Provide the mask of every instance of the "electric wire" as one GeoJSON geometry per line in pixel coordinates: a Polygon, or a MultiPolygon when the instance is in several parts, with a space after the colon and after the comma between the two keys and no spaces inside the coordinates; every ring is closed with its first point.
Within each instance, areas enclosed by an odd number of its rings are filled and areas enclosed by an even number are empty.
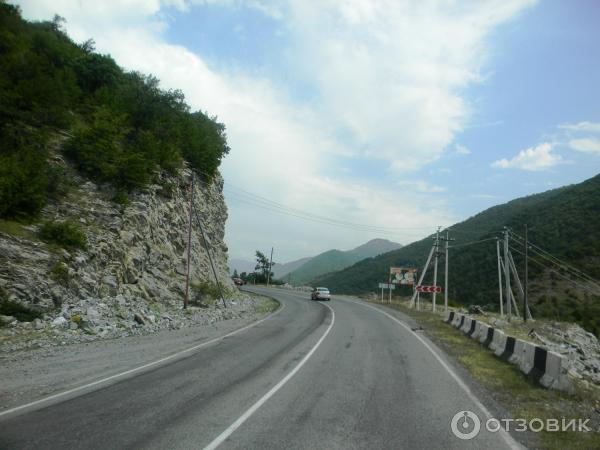
{"type": "Polygon", "coordinates": [[[480,243],[487,242],[487,241],[496,240],[496,237],[491,237],[493,238],[488,238],[480,240],[464,243],[463,244],[449,245],[448,248],[456,248],[473,245],[480,243]]]}
{"type": "MultiPolygon", "coordinates": [[[[394,236],[404,235],[421,236],[421,233],[407,233],[406,230],[428,230],[432,228],[423,226],[419,227],[384,227],[344,221],[319,215],[288,206],[242,189],[229,183],[223,182],[223,189],[231,201],[232,200],[248,205],[258,207],[273,212],[319,223],[331,225],[356,231],[360,231],[378,233],[394,236]]],[[[202,180],[197,181],[209,187],[212,184],[202,180]]]]}
{"type": "MultiPolygon", "coordinates": [[[[544,268],[554,273],[561,278],[569,282],[575,286],[593,295],[599,295],[600,291],[592,289],[588,286],[584,285],[579,282],[572,279],[561,273],[555,268],[549,266],[545,264],[530,256],[528,256],[528,260],[535,263],[544,268]]],[[[523,252],[517,249],[512,246],[508,246],[510,250],[523,256],[526,256],[523,252]]]]}
{"type": "MultiPolygon", "coordinates": [[[[562,261],[553,255],[534,244],[528,241],[529,250],[538,256],[563,269],[564,271],[569,272],[573,275],[594,285],[600,290],[600,282],[582,271],[562,261]]],[[[524,238],[511,231],[512,235],[523,244],[525,242],[524,238]]]]}

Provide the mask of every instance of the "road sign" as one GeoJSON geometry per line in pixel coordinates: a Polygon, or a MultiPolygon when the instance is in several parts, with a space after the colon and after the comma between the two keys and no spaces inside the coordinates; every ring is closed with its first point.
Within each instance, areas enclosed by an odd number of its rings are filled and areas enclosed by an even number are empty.
{"type": "Polygon", "coordinates": [[[416,280],[417,270],[413,268],[390,267],[390,278],[392,283],[402,285],[412,285],[416,284],[416,280]]]}
{"type": "Polygon", "coordinates": [[[416,291],[419,292],[442,292],[442,288],[439,286],[429,286],[419,285],[416,287],[416,291]]]}
{"type": "Polygon", "coordinates": [[[379,288],[382,289],[390,289],[394,290],[395,289],[395,285],[393,284],[383,283],[379,283],[379,288]]]}

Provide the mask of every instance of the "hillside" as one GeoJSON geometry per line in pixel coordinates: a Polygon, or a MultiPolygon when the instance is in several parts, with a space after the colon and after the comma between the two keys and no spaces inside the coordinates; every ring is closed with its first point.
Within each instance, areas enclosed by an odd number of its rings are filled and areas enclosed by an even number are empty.
{"type": "MultiPolygon", "coordinates": [[[[495,309],[498,297],[496,243],[492,240],[473,245],[461,245],[480,240],[500,236],[503,227],[507,226],[519,234],[523,234],[524,224],[528,224],[530,241],[564,261],[582,270],[596,279],[600,278],[600,174],[584,182],[517,199],[488,209],[464,221],[450,227],[450,237],[455,239],[449,258],[449,296],[451,300],[464,304],[481,304],[495,309]]],[[[533,258],[530,264],[530,301],[533,314],[563,320],[578,321],[589,330],[598,333],[600,329],[600,298],[580,289],[544,267],[545,259],[533,258]]],[[[421,270],[432,244],[432,236],[392,252],[359,262],[344,270],[318,278],[315,283],[327,286],[334,292],[354,294],[375,291],[378,282],[385,281],[390,266],[414,266],[421,270]]],[[[522,258],[515,252],[516,264],[522,272],[522,258]]]]}
{"type": "Polygon", "coordinates": [[[227,209],[223,196],[223,181],[217,169],[228,148],[223,126],[201,112],[191,112],[180,91],[162,90],[156,77],[123,71],[109,56],[95,53],[92,41],[77,45],[65,34],[60,17],[48,22],[27,22],[21,18],[19,8],[0,1],[0,225],[0,329],[6,322],[30,331],[32,324],[18,325],[36,319],[36,330],[58,326],[81,333],[118,335],[139,325],[167,324],[162,317],[168,307],[179,311],[184,297],[188,247],[190,264],[191,300],[208,302],[216,298],[215,276],[226,290],[234,288],[227,273],[227,248],[223,240],[227,209]],[[190,191],[196,216],[191,235],[188,239],[190,191]],[[195,173],[200,177],[191,192],[190,181],[195,173]],[[113,324],[99,329],[101,316],[113,324]],[[199,234],[199,219],[203,222],[205,241],[199,234]]]}
{"type": "Polygon", "coordinates": [[[275,278],[281,279],[300,267],[312,259],[312,257],[306,257],[286,263],[279,263],[273,267],[273,272],[275,278]]]}
{"type": "Polygon", "coordinates": [[[49,200],[60,198],[68,190],[61,166],[51,163],[53,149],[57,147],[80,172],[96,182],[110,186],[115,203],[127,204],[129,194],[158,180],[160,171],[175,175],[185,161],[207,181],[215,176],[221,160],[228,152],[224,126],[200,111],[191,112],[180,90],[161,90],[156,77],[122,70],[110,56],[95,53],[93,40],[78,44],[72,41],[62,27],[63,19],[56,15],[53,21],[27,22],[20,17],[20,8],[0,2],[0,139],[0,218],[36,219],[49,200]]]}
{"type": "Polygon", "coordinates": [[[314,257],[287,275],[292,284],[298,285],[308,283],[314,279],[327,273],[338,271],[351,265],[363,259],[367,258],[397,249],[402,246],[400,244],[383,239],[374,239],[366,243],[349,251],[331,250],[322,253],[314,257]]]}

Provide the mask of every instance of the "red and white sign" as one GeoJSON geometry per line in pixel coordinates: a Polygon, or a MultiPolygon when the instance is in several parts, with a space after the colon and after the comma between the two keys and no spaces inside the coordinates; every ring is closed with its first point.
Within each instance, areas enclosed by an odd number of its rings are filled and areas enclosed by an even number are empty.
{"type": "Polygon", "coordinates": [[[443,289],[439,286],[429,286],[419,285],[415,287],[418,292],[441,292],[442,290],[443,289]]]}

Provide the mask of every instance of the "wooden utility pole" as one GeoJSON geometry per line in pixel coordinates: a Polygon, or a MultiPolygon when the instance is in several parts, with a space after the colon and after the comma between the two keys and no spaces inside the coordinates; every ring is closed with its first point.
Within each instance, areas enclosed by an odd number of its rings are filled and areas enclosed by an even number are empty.
{"type": "Polygon", "coordinates": [[[271,251],[269,264],[267,278],[267,287],[269,287],[271,270],[272,265],[273,253],[273,247],[272,247],[271,251]]]}

